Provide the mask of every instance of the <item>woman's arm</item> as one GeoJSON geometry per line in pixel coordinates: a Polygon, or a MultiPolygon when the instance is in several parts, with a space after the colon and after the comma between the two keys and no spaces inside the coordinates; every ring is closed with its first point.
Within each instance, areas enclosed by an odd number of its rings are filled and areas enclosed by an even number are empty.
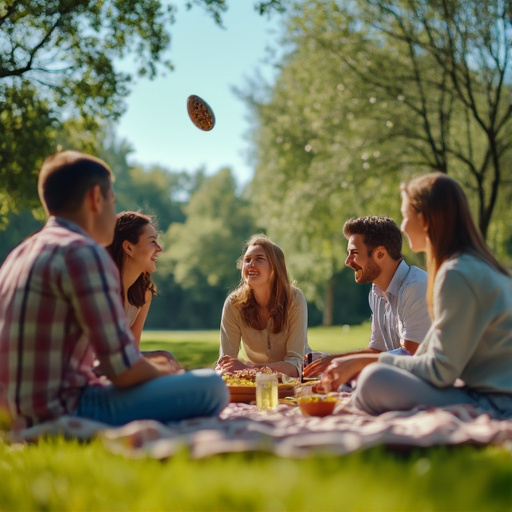
{"type": "Polygon", "coordinates": [[[220,355],[219,360],[225,355],[229,356],[233,358],[237,358],[240,350],[241,334],[241,325],[242,319],[239,310],[231,303],[230,296],[225,301],[222,313],[220,329],[220,355]]]}
{"type": "Polygon", "coordinates": [[[384,353],[380,355],[379,361],[397,366],[406,370],[438,387],[444,387],[452,385],[461,374],[474,353],[479,343],[481,335],[489,321],[489,312],[465,275],[456,269],[441,268],[436,278],[434,293],[434,318],[433,323],[425,339],[420,346],[417,353],[414,357],[405,357],[384,353]]]}
{"type": "Polygon", "coordinates": [[[284,361],[276,364],[284,365],[283,370],[277,370],[294,377],[301,375],[305,350],[307,343],[307,302],[301,290],[297,288],[292,288],[293,298],[293,302],[289,310],[288,327],[288,332],[286,342],[286,350],[287,354],[284,361]]]}
{"type": "Polygon", "coordinates": [[[130,328],[134,337],[136,342],[136,346],[139,347],[140,343],[141,335],[147,316],[151,303],[153,296],[150,290],[147,290],[145,296],[145,303],[140,309],[133,324],[132,324],[130,328]]]}
{"type": "Polygon", "coordinates": [[[322,387],[325,392],[336,391],[340,385],[347,383],[356,378],[364,367],[372,363],[377,362],[378,358],[378,354],[364,353],[366,354],[355,354],[333,359],[332,361],[325,371],[321,376],[321,381],[322,387]]]}
{"type": "Polygon", "coordinates": [[[276,372],[282,373],[291,377],[299,377],[300,375],[295,365],[284,361],[272,363],[254,363],[247,361],[242,361],[236,358],[231,357],[227,355],[223,355],[218,361],[215,369],[222,372],[233,372],[246,369],[269,368],[276,372]]]}

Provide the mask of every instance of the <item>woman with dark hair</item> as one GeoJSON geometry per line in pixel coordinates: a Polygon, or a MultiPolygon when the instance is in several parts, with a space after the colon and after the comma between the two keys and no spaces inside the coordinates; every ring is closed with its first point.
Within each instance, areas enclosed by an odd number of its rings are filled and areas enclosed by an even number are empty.
{"type": "Polygon", "coordinates": [[[150,216],[135,211],[127,211],[117,214],[114,238],[111,244],[106,248],[115,262],[120,272],[123,291],[123,299],[131,330],[139,347],[142,331],[153,296],[158,292],[151,278],[151,274],[156,271],[156,263],[158,256],[162,249],[158,242],[158,234],[150,216]]]}
{"type": "Polygon", "coordinates": [[[291,283],[287,270],[283,251],[267,237],[263,233],[252,236],[246,243],[243,253],[236,265],[241,271],[241,280],[238,286],[226,299],[222,313],[220,357],[216,368],[221,371],[232,371],[265,366],[292,377],[301,376],[304,353],[307,348],[307,305],[303,293],[291,283]],[[242,361],[238,358],[241,344],[249,361],[242,361]]]}
{"type": "MultiPolygon", "coordinates": [[[[493,256],[473,221],[467,199],[460,185],[453,179],[442,173],[430,173],[414,179],[402,186],[402,231],[407,235],[412,252],[426,252],[428,278],[427,301],[433,324],[415,355],[411,357],[402,357],[386,353],[380,354],[378,363],[369,364],[361,372],[353,398],[355,405],[372,415],[391,410],[407,410],[418,407],[448,406],[454,404],[471,404],[497,418],[512,416],[512,281],[508,272],[493,256]]],[[[321,378],[324,389],[336,388],[362,369],[349,365],[337,365],[335,360],[321,378]]]]}

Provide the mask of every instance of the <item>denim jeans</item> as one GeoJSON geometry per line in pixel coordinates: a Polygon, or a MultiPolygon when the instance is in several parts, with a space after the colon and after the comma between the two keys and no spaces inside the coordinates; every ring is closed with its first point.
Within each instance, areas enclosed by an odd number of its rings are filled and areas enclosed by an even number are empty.
{"type": "Polygon", "coordinates": [[[229,402],[229,392],[222,378],[211,369],[199,369],[180,374],[160,377],[129,388],[119,388],[112,385],[102,386],[90,386],[84,389],[74,415],[117,426],[139,419],[153,419],[164,423],[173,422],[195,417],[204,417],[217,415],[229,402]]]}

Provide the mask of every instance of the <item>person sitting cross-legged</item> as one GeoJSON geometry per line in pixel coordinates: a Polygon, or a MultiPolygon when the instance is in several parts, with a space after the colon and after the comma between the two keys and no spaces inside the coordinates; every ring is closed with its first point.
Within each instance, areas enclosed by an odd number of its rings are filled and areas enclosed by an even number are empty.
{"type": "Polygon", "coordinates": [[[427,301],[433,324],[413,357],[403,357],[384,352],[379,355],[378,361],[365,364],[355,359],[334,360],[322,375],[323,390],[335,389],[358,373],[357,386],[352,397],[353,405],[370,414],[378,415],[388,411],[407,411],[416,408],[445,407],[465,404],[476,407],[494,418],[503,419],[512,417],[512,280],[508,271],[492,254],[473,220],[466,195],[457,181],[443,173],[437,172],[418,176],[402,186],[402,229],[407,236],[412,252],[426,252],[428,276],[427,301]]]}

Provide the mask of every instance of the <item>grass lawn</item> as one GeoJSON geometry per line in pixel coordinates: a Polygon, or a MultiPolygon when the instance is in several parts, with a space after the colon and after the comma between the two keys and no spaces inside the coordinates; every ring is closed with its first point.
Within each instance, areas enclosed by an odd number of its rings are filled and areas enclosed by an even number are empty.
{"type": "MultiPolygon", "coordinates": [[[[141,338],[141,349],[145,350],[166,349],[173,353],[177,359],[189,368],[204,366],[209,367],[214,365],[219,355],[220,334],[218,330],[209,330],[207,331],[144,331],[141,338]]],[[[313,327],[308,330],[308,341],[312,350],[332,353],[345,351],[356,348],[362,348],[368,345],[370,333],[370,323],[355,326],[313,327]]]]}
{"type": "MultiPolygon", "coordinates": [[[[164,462],[148,459],[128,460],[107,452],[99,441],[83,444],[54,437],[34,445],[10,446],[0,440],[0,511],[277,511],[427,511],[512,511],[512,463],[510,447],[440,447],[408,451],[377,448],[340,457],[316,457],[303,460],[283,459],[260,453],[250,453],[215,456],[204,460],[190,460],[185,451],[164,462]]],[[[218,353],[218,331],[174,332],[145,332],[143,338],[143,349],[168,348],[188,367],[213,365],[218,353]]],[[[311,328],[309,340],[313,350],[336,351],[367,345],[370,326],[364,325],[346,331],[341,328],[311,328]]]]}

